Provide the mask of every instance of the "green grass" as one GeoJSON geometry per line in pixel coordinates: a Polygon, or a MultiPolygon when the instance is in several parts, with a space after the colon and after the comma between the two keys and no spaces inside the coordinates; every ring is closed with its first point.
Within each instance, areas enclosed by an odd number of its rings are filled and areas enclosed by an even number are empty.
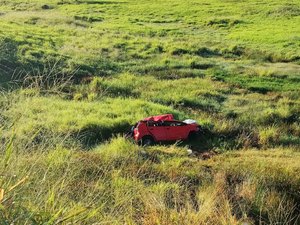
{"type": "Polygon", "coordinates": [[[299,224],[299,200],[300,92],[300,5],[298,1],[260,0],[247,1],[193,0],[154,1],[116,0],[20,0],[0,1],[0,224],[145,224],[299,224]],[[187,118],[196,119],[203,128],[201,135],[195,141],[142,147],[122,136],[139,120],[151,115],[172,113],[180,120],[187,118]],[[194,150],[193,154],[187,153],[190,148],[194,150]]]}
{"type": "Polygon", "coordinates": [[[69,136],[81,141],[87,147],[95,144],[110,137],[115,134],[120,133],[124,134],[130,130],[131,126],[141,119],[153,114],[172,113],[178,117],[183,118],[183,114],[169,107],[151,103],[141,100],[118,98],[110,98],[104,99],[100,102],[75,101],[65,100],[55,97],[28,97],[24,96],[19,99],[17,104],[12,107],[4,114],[8,120],[16,122],[14,130],[17,138],[28,144],[28,142],[49,142],[48,138],[59,136],[69,136]]]}
{"type": "Polygon", "coordinates": [[[1,180],[2,187],[6,190],[25,177],[22,183],[4,195],[5,199],[11,198],[15,201],[13,205],[8,201],[3,202],[1,221],[14,221],[18,223],[26,222],[35,224],[59,222],[68,223],[81,223],[88,224],[98,221],[116,224],[128,222],[132,223],[157,224],[182,223],[181,218],[185,218],[183,224],[194,224],[195,220],[201,223],[239,224],[246,221],[266,223],[287,222],[296,219],[297,193],[299,186],[298,164],[299,154],[292,149],[288,150],[277,149],[265,151],[252,150],[223,154],[207,161],[187,157],[186,149],[173,146],[165,147],[154,147],[145,151],[122,138],[118,137],[90,152],[84,152],[64,149],[57,147],[48,151],[32,153],[13,153],[10,157],[10,162],[3,171],[5,179],[1,180]],[[10,172],[16,176],[10,178],[10,172]]]}
{"type": "Polygon", "coordinates": [[[92,74],[110,74],[129,67],[136,71],[139,65],[152,62],[157,63],[163,58],[179,58],[186,60],[181,56],[177,56],[176,49],[183,49],[182,53],[189,55],[209,56],[242,57],[256,60],[260,56],[262,60],[281,61],[299,61],[299,36],[299,26],[298,3],[283,2],[274,0],[271,4],[263,3],[257,8],[257,2],[249,3],[235,1],[231,2],[220,2],[216,0],[209,3],[194,1],[185,4],[178,0],[174,2],[165,2],[157,1],[150,4],[146,1],[140,1],[136,3],[132,1],[121,2],[117,1],[104,2],[98,1],[89,2],[81,1],[55,1],[47,2],[38,0],[25,3],[21,1],[8,4],[1,3],[0,8],[2,14],[1,18],[2,36],[12,38],[18,42],[18,49],[17,53],[19,60],[27,64],[43,63],[49,56],[58,54],[67,57],[69,69],[80,67],[77,75],[92,74]],[[204,48],[209,48],[212,54],[204,54],[197,50],[204,48]],[[49,5],[50,9],[43,9],[42,5],[49,5]]]}

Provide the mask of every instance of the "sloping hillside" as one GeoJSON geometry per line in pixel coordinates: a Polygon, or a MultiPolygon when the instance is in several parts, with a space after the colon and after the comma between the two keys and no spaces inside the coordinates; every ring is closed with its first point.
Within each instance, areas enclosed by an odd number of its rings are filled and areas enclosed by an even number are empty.
{"type": "Polygon", "coordinates": [[[12,1],[0,0],[0,224],[208,224],[299,224],[300,203],[300,154],[300,1],[258,0],[248,1],[226,0],[189,0],[155,1],[115,0],[16,0],[12,1]],[[179,119],[194,118],[203,128],[201,135],[192,142],[181,142],[142,147],[123,137],[133,124],[146,116],[172,113],[179,119]]]}

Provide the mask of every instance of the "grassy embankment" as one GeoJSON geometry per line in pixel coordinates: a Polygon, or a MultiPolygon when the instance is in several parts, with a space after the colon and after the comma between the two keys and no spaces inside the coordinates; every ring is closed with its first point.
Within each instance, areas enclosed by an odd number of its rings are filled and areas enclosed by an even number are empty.
{"type": "Polygon", "coordinates": [[[0,81],[3,88],[0,99],[0,152],[2,156],[0,166],[0,224],[31,224],[90,223],[123,224],[239,224],[245,222],[256,224],[299,224],[300,180],[299,173],[300,117],[300,89],[299,42],[300,4],[296,1],[203,1],[119,1],[70,1],[17,0],[12,2],[0,1],[0,81]],[[206,155],[188,156],[185,145],[156,146],[149,148],[138,147],[117,134],[126,132],[132,123],[146,116],[160,113],[174,113],[179,119],[196,118],[205,129],[205,133],[193,144],[198,152],[209,151],[220,153],[207,160],[203,160],[206,155]]]}

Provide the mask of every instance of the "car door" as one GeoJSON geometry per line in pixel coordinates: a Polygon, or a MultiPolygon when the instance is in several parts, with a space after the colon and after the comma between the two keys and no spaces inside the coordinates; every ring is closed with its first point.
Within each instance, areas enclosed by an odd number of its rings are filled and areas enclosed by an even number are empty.
{"type": "Polygon", "coordinates": [[[163,124],[165,128],[166,134],[166,140],[180,140],[185,138],[185,130],[184,123],[177,121],[165,121],[163,124]]]}
{"type": "Polygon", "coordinates": [[[162,126],[162,122],[161,121],[155,122],[157,121],[152,121],[150,122],[151,121],[147,122],[147,126],[148,130],[154,138],[157,141],[161,141],[166,140],[166,133],[165,128],[166,127],[162,126]]]}

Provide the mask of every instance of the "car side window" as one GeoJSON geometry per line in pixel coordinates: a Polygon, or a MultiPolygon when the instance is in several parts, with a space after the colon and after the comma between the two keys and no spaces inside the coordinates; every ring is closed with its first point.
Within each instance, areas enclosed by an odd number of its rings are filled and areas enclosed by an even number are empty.
{"type": "Polygon", "coordinates": [[[162,123],[159,121],[148,121],[147,124],[148,127],[157,127],[162,126],[162,123]]]}
{"type": "Polygon", "coordinates": [[[161,122],[155,122],[154,125],[156,127],[162,126],[161,122]]]}
{"type": "Polygon", "coordinates": [[[163,126],[173,126],[171,127],[176,126],[183,126],[187,124],[177,121],[164,121],[163,124],[163,126]]]}
{"type": "Polygon", "coordinates": [[[147,126],[152,127],[154,126],[154,121],[147,121],[147,126]]]}
{"type": "Polygon", "coordinates": [[[169,121],[163,121],[162,124],[162,126],[171,126],[171,122],[169,121]]]}

